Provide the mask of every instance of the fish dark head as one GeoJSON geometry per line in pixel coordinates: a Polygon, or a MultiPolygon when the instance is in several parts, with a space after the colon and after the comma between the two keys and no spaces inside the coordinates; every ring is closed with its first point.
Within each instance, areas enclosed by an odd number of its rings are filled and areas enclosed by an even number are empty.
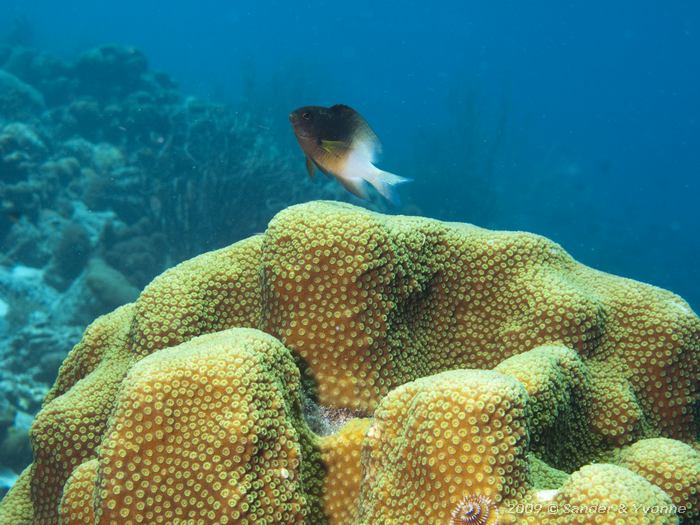
{"type": "Polygon", "coordinates": [[[324,121],[328,119],[324,117],[328,109],[318,106],[306,106],[297,109],[290,113],[289,118],[295,133],[299,139],[310,139],[319,138],[324,121]]]}

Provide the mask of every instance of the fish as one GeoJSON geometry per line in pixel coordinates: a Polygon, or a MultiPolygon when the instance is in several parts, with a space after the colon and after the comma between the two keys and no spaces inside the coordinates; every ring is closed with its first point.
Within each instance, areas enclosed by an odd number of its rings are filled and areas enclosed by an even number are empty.
{"type": "Polygon", "coordinates": [[[374,164],[376,157],[381,151],[381,146],[376,134],[372,130],[366,120],[356,111],[347,105],[337,104],[330,107],[314,106],[305,106],[292,111],[289,116],[296,138],[306,158],[306,169],[312,179],[316,168],[327,176],[332,176],[348,191],[362,199],[368,199],[367,184],[371,185],[386,199],[395,205],[399,205],[399,197],[395,187],[411,180],[379,169],[374,164]]]}

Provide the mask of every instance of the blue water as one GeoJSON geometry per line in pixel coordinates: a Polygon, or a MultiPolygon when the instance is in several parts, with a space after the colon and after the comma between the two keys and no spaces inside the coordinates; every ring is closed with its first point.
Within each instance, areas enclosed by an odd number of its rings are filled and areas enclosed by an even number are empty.
{"type": "Polygon", "coordinates": [[[395,2],[215,2],[211,1],[117,2],[3,0],[0,10],[2,24],[21,14],[32,24],[32,45],[69,59],[89,47],[111,42],[136,46],[148,56],[151,65],[174,76],[184,92],[238,106],[261,118],[261,133],[270,133],[281,147],[299,155],[299,177],[305,177],[304,168],[286,120],[288,111],[300,105],[346,103],[358,109],[372,124],[385,146],[380,166],[416,180],[401,190],[407,212],[499,228],[529,230],[558,240],[575,258],[594,267],[671,289],[686,298],[697,311],[700,307],[700,213],[700,4],[693,1],[656,2],[647,0],[607,2],[495,1],[395,2]]]}

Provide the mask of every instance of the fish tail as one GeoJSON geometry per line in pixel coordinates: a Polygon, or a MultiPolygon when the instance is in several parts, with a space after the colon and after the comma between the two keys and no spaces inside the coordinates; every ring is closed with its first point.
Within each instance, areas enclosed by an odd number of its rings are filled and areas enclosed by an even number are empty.
{"type": "Polygon", "coordinates": [[[397,188],[398,185],[411,181],[412,179],[399,176],[379,169],[373,166],[374,169],[367,173],[364,178],[369,183],[385,198],[394,205],[400,205],[400,200],[397,188]]]}

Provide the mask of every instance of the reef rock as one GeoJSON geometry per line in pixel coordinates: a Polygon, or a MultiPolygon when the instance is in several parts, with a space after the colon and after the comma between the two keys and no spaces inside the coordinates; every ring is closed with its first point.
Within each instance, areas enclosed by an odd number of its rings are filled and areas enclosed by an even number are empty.
{"type": "Polygon", "coordinates": [[[180,264],[153,280],[134,302],[96,320],[68,356],[30,431],[35,460],[0,504],[1,523],[131,523],[350,524],[523,523],[544,524],[593,523],[660,524],[699,523],[699,430],[700,320],[682,300],[670,292],[586,268],[549,240],[527,233],[499,232],[416,217],[389,217],[339,203],[319,202],[287,208],[273,219],[265,233],[180,264]],[[302,415],[308,397],[328,411],[345,410],[357,416],[328,436],[315,435],[302,415]],[[607,512],[578,511],[592,505],[606,506],[607,512]]]}
{"type": "Polygon", "coordinates": [[[100,259],[93,259],[89,262],[86,274],[86,278],[87,286],[90,291],[91,296],[97,300],[101,305],[97,308],[101,310],[105,309],[109,310],[121,305],[135,300],[139,295],[139,291],[131,285],[124,275],[100,259]]]}
{"type": "Polygon", "coordinates": [[[130,47],[125,47],[117,45],[104,45],[84,52],[78,59],[74,67],[76,75],[80,82],[80,90],[84,93],[106,99],[113,95],[121,96],[132,91],[137,88],[148,68],[147,59],[140,50],[130,47]]]}
{"type": "MultiPolygon", "coordinates": [[[[0,168],[3,174],[2,182],[14,182],[27,178],[28,174],[35,169],[37,163],[46,151],[46,146],[33,128],[23,123],[14,122],[0,127],[0,168]]],[[[7,198],[6,194],[1,197],[7,198]]]]}
{"type": "Polygon", "coordinates": [[[44,109],[44,101],[42,95],[32,87],[6,71],[0,69],[0,119],[13,120],[17,120],[34,117],[44,109]]]}

